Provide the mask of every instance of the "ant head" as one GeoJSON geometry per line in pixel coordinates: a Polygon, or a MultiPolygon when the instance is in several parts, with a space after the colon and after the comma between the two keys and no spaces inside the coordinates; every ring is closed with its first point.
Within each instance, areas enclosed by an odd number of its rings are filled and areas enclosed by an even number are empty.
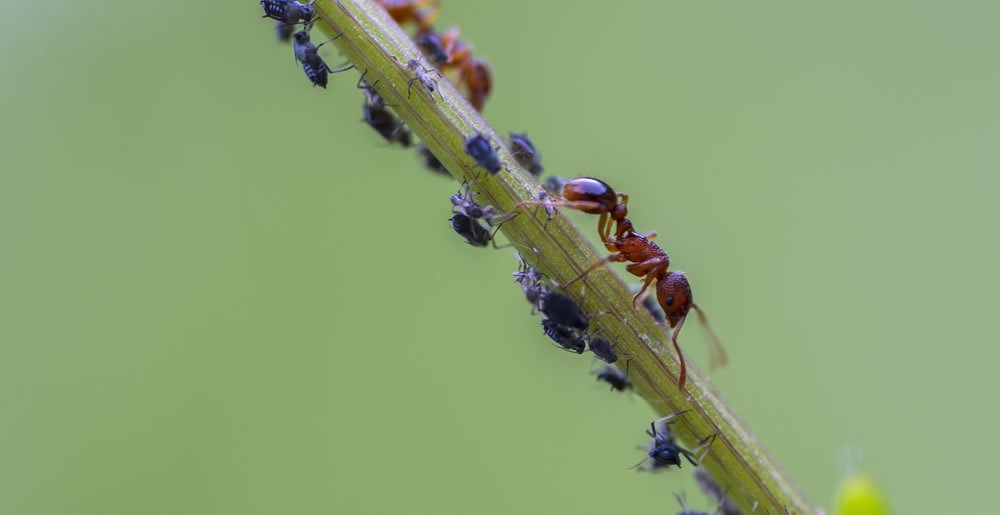
{"type": "Polygon", "coordinates": [[[684,274],[680,272],[670,272],[657,282],[657,298],[666,315],[669,326],[674,327],[687,315],[693,304],[693,294],[689,283],[684,274]]]}
{"type": "Polygon", "coordinates": [[[302,30],[297,32],[293,36],[296,44],[305,44],[310,42],[310,37],[308,31],[302,30]]]}

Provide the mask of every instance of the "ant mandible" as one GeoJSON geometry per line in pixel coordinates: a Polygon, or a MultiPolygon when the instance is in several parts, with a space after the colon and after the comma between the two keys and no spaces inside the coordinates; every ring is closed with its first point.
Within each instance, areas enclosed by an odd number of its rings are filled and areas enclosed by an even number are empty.
{"type": "Polygon", "coordinates": [[[633,309],[637,309],[638,300],[645,298],[646,289],[656,280],[657,300],[666,315],[668,325],[672,329],[671,342],[678,356],[680,367],[678,387],[683,390],[686,382],[686,363],[677,341],[689,311],[693,308],[708,331],[712,348],[712,368],[723,365],[727,361],[726,352],[708,324],[707,318],[699,306],[694,303],[690,285],[684,273],[668,270],[670,262],[668,253],[654,242],[655,232],[643,234],[637,233],[627,215],[628,194],[616,192],[606,183],[598,179],[585,177],[568,181],[563,185],[562,200],[546,201],[522,201],[517,206],[534,205],[561,206],[600,216],[597,229],[604,245],[613,254],[595,264],[565,285],[567,287],[610,262],[631,262],[625,269],[630,273],[645,280],[633,299],[633,309]],[[611,237],[611,223],[615,222],[615,238],[611,237]]]}

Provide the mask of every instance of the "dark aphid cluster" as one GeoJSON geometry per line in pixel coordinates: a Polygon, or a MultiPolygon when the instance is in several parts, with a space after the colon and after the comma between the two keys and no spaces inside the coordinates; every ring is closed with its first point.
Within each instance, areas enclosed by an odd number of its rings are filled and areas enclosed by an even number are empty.
{"type": "Polygon", "coordinates": [[[707,451],[718,434],[713,434],[703,439],[694,451],[690,451],[677,444],[670,430],[670,425],[676,422],[676,418],[689,410],[684,410],[651,422],[647,434],[653,439],[651,444],[647,447],[647,456],[634,467],[642,471],[657,472],[675,466],[680,469],[682,465],[682,457],[697,468],[699,459],[698,454],[707,451]]]}
{"type": "Polygon", "coordinates": [[[692,290],[685,275],[677,271],[669,271],[670,259],[666,251],[653,241],[656,236],[655,232],[639,233],[628,218],[628,195],[614,190],[610,185],[596,178],[584,177],[566,181],[562,186],[560,198],[554,199],[547,198],[520,202],[518,206],[542,206],[547,209],[562,206],[599,216],[598,234],[603,244],[613,254],[593,265],[568,283],[567,287],[584,278],[590,273],[612,262],[630,262],[625,271],[643,279],[642,285],[633,298],[633,309],[637,308],[638,301],[645,300],[647,290],[655,281],[657,302],[664,312],[667,324],[672,329],[671,340],[679,362],[678,387],[683,390],[686,382],[686,364],[677,340],[689,312],[694,309],[703,324],[708,330],[713,351],[713,363],[720,366],[726,362],[726,353],[708,325],[706,317],[698,305],[694,303],[692,290]]]}
{"type": "Polygon", "coordinates": [[[610,390],[622,392],[632,389],[632,384],[625,373],[617,366],[612,364],[609,364],[594,372],[597,380],[610,384],[610,390]]]}
{"type": "MultiPolygon", "coordinates": [[[[687,370],[676,339],[690,310],[694,309],[707,327],[703,312],[694,302],[690,286],[682,273],[668,270],[671,261],[665,250],[652,241],[656,232],[639,233],[628,218],[628,195],[617,192],[600,179],[549,177],[535,198],[518,204],[543,209],[549,222],[561,206],[599,216],[598,236],[612,254],[554,292],[544,281],[541,272],[522,259],[514,277],[533,310],[543,313],[542,330],[559,348],[580,355],[588,350],[608,365],[593,371],[597,380],[608,384],[614,392],[633,389],[627,372],[612,364],[619,360],[614,342],[590,328],[591,316],[573,298],[561,292],[609,262],[629,263],[626,270],[644,280],[633,298],[634,309],[640,300],[656,319],[672,328],[671,340],[680,359],[679,387],[683,390],[687,370]],[[645,293],[655,283],[656,298],[645,293]]],[[[431,24],[438,14],[437,0],[376,0],[397,23],[415,23],[414,40],[422,54],[416,57],[393,57],[409,70],[406,95],[410,96],[415,85],[434,100],[434,93],[443,98],[439,83],[446,71],[474,108],[481,112],[492,88],[492,71],[484,61],[474,58],[471,47],[460,39],[457,27],[438,33],[431,24]]],[[[316,45],[311,42],[310,29],[317,19],[312,0],[307,3],[294,0],[260,0],[265,17],[273,19],[278,40],[293,42],[294,56],[313,86],[327,87],[330,74],[354,68],[331,69],[320,55],[320,48],[337,37],[316,45]]],[[[491,205],[478,203],[468,182],[450,198],[452,209],[451,228],[473,247],[497,246],[495,236],[501,225],[519,212],[500,213],[491,205]]],[[[685,460],[696,466],[700,457],[709,450],[717,435],[709,435],[690,451],[677,444],[669,428],[684,411],[652,422],[647,433],[652,439],[646,458],[635,467],[653,472],[680,465],[685,460]]],[[[364,93],[363,120],[387,142],[409,148],[414,142],[412,133],[377,90],[379,79],[369,80],[367,69],[356,85],[364,93]]],[[[500,146],[483,132],[467,136],[463,149],[477,167],[495,175],[505,167],[498,152],[500,146]]],[[[544,170],[538,149],[525,133],[510,133],[509,147],[513,160],[537,178],[544,170]]],[[[426,168],[447,176],[448,171],[425,144],[416,149],[426,168]]],[[[720,511],[728,514],[725,496],[719,493],[720,511]]],[[[713,356],[725,361],[725,354],[716,341],[717,350],[713,356]]],[[[684,515],[703,514],[682,506],[684,515]]]]}
{"type": "Polygon", "coordinates": [[[483,133],[477,133],[468,137],[465,142],[465,152],[474,159],[476,165],[485,169],[492,174],[498,173],[502,167],[497,153],[498,147],[494,147],[483,133]]]}
{"type": "Polygon", "coordinates": [[[541,163],[541,156],[528,136],[524,133],[511,133],[509,137],[511,154],[518,163],[536,177],[540,176],[543,171],[543,167],[541,163]]]}
{"type": "Polygon", "coordinates": [[[607,339],[596,337],[587,331],[591,319],[572,298],[559,292],[549,291],[541,298],[541,312],[545,315],[546,319],[542,321],[543,332],[561,348],[580,354],[589,349],[599,359],[608,363],[614,363],[618,359],[613,346],[607,339]]]}

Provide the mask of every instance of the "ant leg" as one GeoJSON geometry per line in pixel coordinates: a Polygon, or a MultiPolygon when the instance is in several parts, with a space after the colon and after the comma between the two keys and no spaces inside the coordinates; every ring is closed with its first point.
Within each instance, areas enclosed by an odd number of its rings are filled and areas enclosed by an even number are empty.
{"type": "Polygon", "coordinates": [[[656,278],[655,274],[651,272],[645,276],[645,279],[642,286],[638,292],[634,295],[632,305],[633,303],[633,310],[638,312],[637,304],[643,302],[648,294],[647,290],[650,285],[656,278]]]}
{"type": "Polygon", "coordinates": [[[531,205],[541,205],[555,207],[567,207],[573,209],[584,211],[590,209],[599,209],[601,204],[591,201],[557,201],[549,200],[545,201],[537,200],[527,200],[518,202],[515,206],[515,208],[519,208],[531,205]]]}
{"type": "Polygon", "coordinates": [[[644,298],[646,291],[651,283],[664,271],[669,264],[669,261],[662,257],[656,257],[638,263],[634,263],[627,266],[626,270],[636,276],[646,276],[642,288],[633,297],[632,305],[634,310],[638,311],[638,302],[644,298]]]}
{"type": "Polygon", "coordinates": [[[599,218],[598,225],[598,231],[602,242],[607,242],[610,238],[610,232],[609,215],[607,211],[602,211],[599,218]]]}
{"type": "Polygon", "coordinates": [[[676,325],[672,332],[671,339],[672,344],[677,354],[680,367],[680,370],[678,380],[678,388],[683,392],[686,381],[686,366],[685,359],[677,342],[677,339],[680,332],[686,319],[686,314],[676,325]]]}
{"type": "Polygon", "coordinates": [[[341,68],[336,69],[332,69],[327,65],[326,65],[328,73],[338,73],[342,72],[347,71],[354,68],[355,67],[352,63],[352,65],[341,68]]]}
{"type": "Polygon", "coordinates": [[[702,309],[696,304],[692,302],[692,306],[698,315],[701,323],[708,333],[709,337],[709,343],[712,352],[710,355],[710,371],[728,364],[728,359],[727,352],[709,323],[707,317],[702,309]]]}
{"type": "Polygon", "coordinates": [[[568,283],[563,286],[567,288],[579,280],[582,279],[594,271],[605,266],[611,262],[622,262],[626,260],[623,254],[620,253],[611,255],[604,259],[594,264],[568,283]]]}

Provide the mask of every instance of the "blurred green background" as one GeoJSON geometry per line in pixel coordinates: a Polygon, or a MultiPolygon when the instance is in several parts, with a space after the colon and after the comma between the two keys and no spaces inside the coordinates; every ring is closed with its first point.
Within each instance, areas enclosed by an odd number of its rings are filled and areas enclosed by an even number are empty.
{"type": "MultiPolygon", "coordinates": [[[[592,361],[557,351],[545,340],[511,276],[513,252],[472,249],[450,231],[448,198],[457,184],[424,171],[413,153],[387,147],[362,122],[354,71],[332,78],[330,90],[312,89],[253,1],[129,2],[9,2],[0,21],[0,288],[0,514],[637,513],[677,512],[671,492],[685,489],[693,506],[709,507],[684,471],[651,476],[632,472],[652,413],[642,401],[606,392],[588,373],[592,361]]],[[[496,85],[484,115],[499,131],[529,131],[552,174],[599,176],[632,195],[632,217],[659,233],[677,268],[686,271],[731,354],[730,366],[713,374],[715,383],[811,499],[829,508],[838,479],[837,450],[855,445],[899,513],[991,512],[998,425],[995,323],[1000,179],[1000,39],[997,2],[604,2],[443,0],[442,27],[455,23],[494,69],[496,85]]],[[[690,359],[705,366],[704,333],[694,324],[685,338],[690,359]]],[[[333,47],[323,49],[331,64],[340,62],[333,47]]],[[[594,220],[574,214],[589,233],[594,220]]]]}

